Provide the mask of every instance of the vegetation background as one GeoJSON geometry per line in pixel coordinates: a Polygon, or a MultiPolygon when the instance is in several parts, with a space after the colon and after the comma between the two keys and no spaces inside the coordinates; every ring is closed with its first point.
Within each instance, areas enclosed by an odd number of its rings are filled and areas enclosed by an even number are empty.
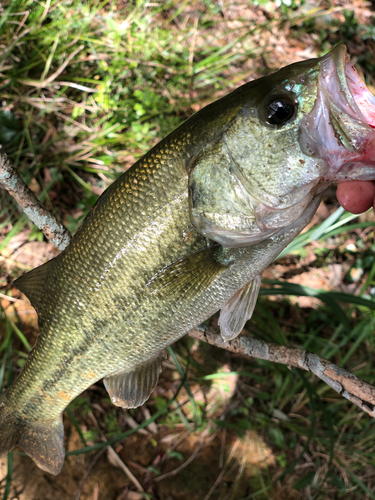
{"type": "MultiPolygon", "coordinates": [[[[74,232],[104,189],[146,151],[195,111],[244,83],[295,61],[321,55],[338,43],[346,42],[352,60],[370,88],[374,91],[375,49],[374,2],[335,0],[182,1],[98,0],[13,0],[0,6],[0,143],[33,191],[74,232]]],[[[93,386],[70,404],[64,418],[68,456],[61,474],[54,478],[38,469],[28,457],[16,450],[0,462],[0,492],[4,499],[82,499],[134,500],[148,498],[163,500],[375,499],[375,421],[312,376],[264,361],[244,359],[185,337],[170,349],[157,389],[144,407],[128,411],[113,407],[101,382],[93,386]]],[[[374,216],[354,218],[339,208],[332,191],[320,208],[313,227],[301,236],[268,271],[253,318],[242,333],[282,344],[304,346],[375,385],[374,359],[375,295],[374,216]]],[[[0,273],[1,301],[0,382],[6,387],[22,368],[37,335],[36,314],[27,301],[11,284],[14,278],[57,254],[4,190],[0,192],[0,273]]]]}

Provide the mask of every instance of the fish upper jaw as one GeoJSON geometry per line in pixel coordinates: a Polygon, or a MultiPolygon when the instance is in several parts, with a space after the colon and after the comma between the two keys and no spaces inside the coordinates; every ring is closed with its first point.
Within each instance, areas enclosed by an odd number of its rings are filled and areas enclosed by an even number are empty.
{"type": "Polygon", "coordinates": [[[301,121],[299,138],[302,151],[309,156],[321,159],[326,163],[327,169],[322,182],[336,182],[348,180],[375,180],[375,99],[359,76],[349,59],[344,45],[340,45],[321,59],[321,68],[315,105],[312,111],[301,121]]]}

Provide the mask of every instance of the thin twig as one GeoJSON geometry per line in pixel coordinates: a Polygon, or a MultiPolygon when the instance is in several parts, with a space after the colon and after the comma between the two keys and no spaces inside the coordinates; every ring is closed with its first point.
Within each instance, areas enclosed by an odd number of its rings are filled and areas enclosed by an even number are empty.
{"type": "Polygon", "coordinates": [[[89,465],[83,477],[80,485],[75,495],[74,499],[76,500],[80,500],[80,498],[83,488],[90,473],[93,468],[99,459],[104,453],[106,449],[102,448],[95,456],[91,463],[89,465]]]}
{"type": "Polygon", "coordinates": [[[227,471],[230,463],[236,451],[239,444],[238,438],[232,448],[228,458],[223,468],[212,486],[209,491],[204,498],[204,500],[209,500],[209,499],[219,483],[220,483],[224,475],[227,471]]]}
{"type": "Polygon", "coordinates": [[[3,299],[7,300],[11,302],[25,302],[24,300],[11,297],[5,294],[1,293],[0,294],[0,298],[3,299]]]}
{"type": "Polygon", "coordinates": [[[186,461],[176,468],[160,476],[154,478],[154,481],[157,482],[165,479],[168,477],[175,475],[185,468],[198,456],[202,449],[211,443],[215,439],[219,432],[217,431],[211,435],[207,441],[205,441],[206,437],[209,433],[211,431],[211,427],[207,427],[202,433],[200,439],[200,443],[194,450],[190,456],[186,461]]]}
{"type": "Polygon", "coordinates": [[[85,45],[81,45],[74,51],[70,54],[59,68],[52,74],[47,78],[40,81],[29,80],[19,79],[18,82],[25,85],[33,86],[39,88],[47,87],[50,84],[61,74],[70,62],[79,52],[83,50],[84,46],[85,45]]]}
{"type": "MultiPolygon", "coordinates": [[[[113,466],[121,468],[127,477],[132,481],[136,488],[140,492],[144,492],[144,490],[140,483],[134,475],[126,465],[115,451],[111,445],[109,445],[105,448],[107,451],[107,457],[109,461],[113,466]]],[[[94,414],[90,411],[90,417],[96,426],[103,441],[109,441],[105,435],[102,431],[94,414]]]]}
{"type": "Polygon", "coordinates": [[[0,182],[17,202],[29,218],[43,233],[52,244],[60,250],[65,249],[69,244],[71,237],[69,232],[39,201],[12,165],[6,154],[0,151],[0,182]]]}
{"type": "Polygon", "coordinates": [[[139,492],[144,492],[143,488],[135,476],[121,459],[115,451],[112,446],[109,445],[107,449],[107,455],[109,460],[112,464],[113,465],[122,469],[126,475],[133,483],[139,492]]]}
{"type": "Polygon", "coordinates": [[[175,469],[160,476],[154,478],[154,481],[158,482],[159,481],[163,480],[168,477],[175,475],[189,465],[201,451],[202,449],[205,445],[205,443],[201,443],[193,452],[187,460],[182,464],[175,469]]]}

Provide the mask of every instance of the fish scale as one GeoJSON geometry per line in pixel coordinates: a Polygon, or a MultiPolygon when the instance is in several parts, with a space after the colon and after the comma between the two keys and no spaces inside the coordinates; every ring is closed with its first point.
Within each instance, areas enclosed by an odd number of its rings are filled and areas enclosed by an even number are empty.
{"type": "MultiPolygon", "coordinates": [[[[87,385],[86,377],[73,375],[86,367],[83,352],[87,357],[87,373],[96,374],[89,377],[90,385],[105,375],[123,367],[130,353],[132,363],[135,358],[128,343],[123,349],[116,340],[118,335],[125,336],[127,323],[137,328],[132,315],[142,302],[140,281],[147,282],[151,275],[177,256],[171,255],[170,249],[178,240],[177,255],[185,245],[185,252],[198,250],[199,243],[205,247],[206,241],[198,233],[187,242],[181,240],[181,234],[190,221],[181,217],[181,203],[179,197],[174,217],[167,200],[178,193],[178,185],[173,192],[162,192],[159,198],[151,195],[159,192],[164,176],[165,182],[177,174],[170,176],[171,153],[167,154],[161,150],[142,160],[137,168],[130,170],[112,186],[101,203],[95,207],[67,250],[56,259],[46,284],[44,300],[39,310],[40,330],[38,349],[33,351],[22,375],[28,382],[27,392],[31,394],[33,413],[27,412],[29,418],[39,417],[40,405],[47,396],[61,402],[42,412],[47,419],[56,417],[66,405],[66,394],[75,395],[81,393],[87,385]],[[61,378],[61,370],[55,371],[52,359],[71,351],[79,353],[65,359],[65,377],[61,378]],[[161,211],[161,222],[154,218],[152,226],[145,220],[142,213],[144,205],[161,211]],[[166,240],[153,239],[159,227],[170,237],[166,240]],[[49,382],[40,388],[39,372],[44,372],[44,379],[49,382]],[[110,305],[120,317],[107,315],[110,305]],[[134,183],[145,170],[152,174],[134,183]],[[56,379],[60,382],[54,392],[50,386],[56,379]],[[163,173],[160,165],[154,162],[158,155],[163,163],[163,173]],[[147,257],[151,254],[154,260],[154,272],[147,257]],[[105,350],[111,356],[103,366],[105,350]],[[131,283],[132,293],[127,293],[127,283],[131,283]],[[165,224],[166,206],[169,224],[165,224]],[[102,329],[98,332],[98,322],[102,322],[102,329]],[[93,338],[85,332],[96,332],[93,338]],[[121,256],[111,265],[120,251],[121,256]],[[109,270],[102,280],[104,269],[109,270]],[[111,347],[105,343],[111,338],[111,347]],[[113,351],[118,352],[117,356],[112,355],[113,351]]],[[[17,389],[26,397],[21,378],[11,389],[10,396],[18,397],[17,389]]],[[[128,337],[130,343],[134,334],[129,332],[128,337]]],[[[186,206],[186,189],[182,197],[186,206]]],[[[168,148],[174,156],[175,148],[168,148]]],[[[144,361],[142,354],[139,361],[144,361]]]]}
{"type": "MultiPolygon", "coordinates": [[[[345,143],[359,144],[358,159],[367,158],[364,152],[375,133],[358,109],[359,120],[348,115],[343,123],[326,124],[324,138],[311,125],[321,106],[333,106],[332,99],[324,101],[324,76],[334,69],[339,90],[346,62],[344,48],[338,48],[323,58],[298,63],[257,81],[249,83],[197,113],[156,146],[110,186],[99,199],[68,246],[58,257],[18,279],[14,284],[28,296],[39,314],[39,337],[20,375],[0,398],[0,456],[19,444],[41,468],[55,474],[60,471],[64,460],[62,412],[77,395],[102,378],[113,403],[125,407],[137,407],[149,398],[158,379],[164,349],[221,308],[220,323],[224,340],[235,338],[251,315],[258,292],[261,273],[310,221],[329,182],[335,182],[333,163],[327,152],[333,147],[339,150],[339,161],[356,158],[352,147],[345,150],[345,143]],[[270,119],[284,103],[288,112],[270,119]],[[337,143],[335,126],[340,128],[342,143],[337,143]],[[362,137],[351,137],[359,131],[362,137]]],[[[365,163],[358,175],[375,177],[365,163]]],[[[347,102],[356,103],[346,94],[347,102]]]]}

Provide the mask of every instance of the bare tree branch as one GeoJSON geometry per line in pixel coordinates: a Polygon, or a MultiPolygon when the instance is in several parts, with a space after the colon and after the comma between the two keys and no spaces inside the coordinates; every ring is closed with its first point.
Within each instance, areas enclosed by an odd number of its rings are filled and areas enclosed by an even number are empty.
{"type": "Polygon", "coordinates": [[[39,201],[12,165],[6,154],[0,151],[0,182],[13,197],[22,208],[25,213],[29,218],[43,233],[52,244],[60,250],[64,250],[70,242],[71,236],[69,232],[39,201]]]}
{"type": "MultiPolygon", "coordinates": [[[[292,367],[299,368],[314,374],[326,383],[338,393],[356,405],[371,416],[375,418],[375,387],[368,384],[347,371],[333,364],[316,354],[297,348],[268,343],[249,337],[239,337],[229,342],[225,342],[216,330],[210,328],[198,327],[187,332],[191,337],[241,355],[283,364],[292,367]]],[[[71,239],[71,235],[65,227],[43,207],[12,166],[5,153],[0,152],[0,181],[23,209],[30,219],[35,224],[42,230],[47,239],[51,241],[54,246],[61,250],[67,247],[71,239]]]]}
{"type": "Polygon", "coordinates": [[[323,358],[318,355],[299,348],[284,346],[272,343],[268,343],[251,337],[239,337],[229,342],[225,342],[215,329],[200,327],[191,330],[188,334],[192,337],[218,347],[249,357],[266,360],[305,370],[311,372],[326,383],[338,393],[359,407],[373,417],[375,417],[375,388],[358,378],[354,375],[323,358]]]}

